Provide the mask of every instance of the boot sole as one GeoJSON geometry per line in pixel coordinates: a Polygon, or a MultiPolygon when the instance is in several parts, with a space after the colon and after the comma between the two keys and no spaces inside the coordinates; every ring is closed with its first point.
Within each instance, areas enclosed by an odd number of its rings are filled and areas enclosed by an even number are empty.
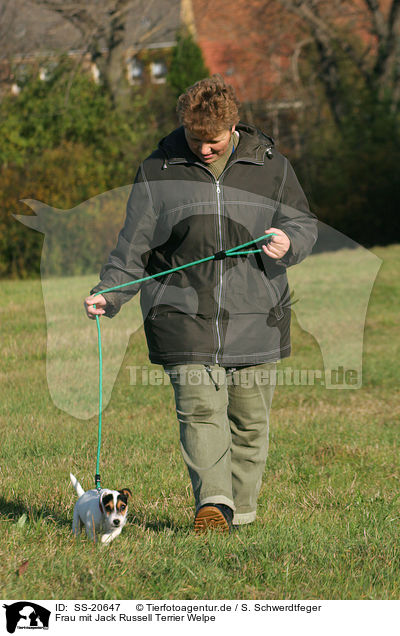
{"type": "Polygon", "coordinates": [[[210,529],[225,533],[229,533],[230,529],[229,525],[222,512],[217,508],[213,506],[204,506],[196,514],[194,525],[194,531],[199,534],[205,532],[210,529]]]}

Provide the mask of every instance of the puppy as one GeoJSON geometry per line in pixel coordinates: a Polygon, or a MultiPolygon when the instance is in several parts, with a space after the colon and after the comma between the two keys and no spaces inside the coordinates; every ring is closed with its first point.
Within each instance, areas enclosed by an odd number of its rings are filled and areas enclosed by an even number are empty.
{"type": "Polygon", "coordinates": [[[72,530],[75,536],[79,535],[84,524],[86,530],[87,536],[96,541],[101,537],[101,543],[108,543],[121,533],[122,529],[126,522],[128,506],[128,500],[131,496],[131,491],[127,488],[117,491],[106,489],[85,491],[72,473],[70,473],[71,482],[79,498],[75,505],[74,509],[72,530]]]}

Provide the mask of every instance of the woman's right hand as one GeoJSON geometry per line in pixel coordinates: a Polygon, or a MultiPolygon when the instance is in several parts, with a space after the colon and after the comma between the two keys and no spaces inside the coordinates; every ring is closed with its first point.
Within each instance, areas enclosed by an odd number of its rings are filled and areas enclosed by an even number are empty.
{"type": "Polygon", "coordinates": [[[105,314],[106,301],[105,297],[101,294],[98,295],[92,294],[85,299],[84,304],[87,316],[91,319],[95,319],[97,315],[101,315],[105,314]],[[94,309],[94,305],[96,306],[94,309]]]}

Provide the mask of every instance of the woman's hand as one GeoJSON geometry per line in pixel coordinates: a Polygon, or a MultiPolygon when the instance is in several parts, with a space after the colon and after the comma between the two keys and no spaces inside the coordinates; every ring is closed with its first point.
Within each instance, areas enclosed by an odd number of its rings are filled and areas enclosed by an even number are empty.
{"type": "Polygon", "coordinates": [[[268,234],[273,232],[276,236],[269,237],[269,241],[267,245],[262,245],[262,249],[266,255],[274,259],[280,259],[286,254],[290,247],[290,239],[282,230],[272,227],[265,231],[267,235],[268,234]]]}
{"type": "Polygon", "coordinates": [[[84,306],[86,311],[87,316],[91,319],[95,319],[97,315],[102,315],[105,313],[106,299],[102,294],[94,295],[94,294],[87,297],[84,302],[84,306]],[[96,308],[92,307],[96,304],[96,308]]]}

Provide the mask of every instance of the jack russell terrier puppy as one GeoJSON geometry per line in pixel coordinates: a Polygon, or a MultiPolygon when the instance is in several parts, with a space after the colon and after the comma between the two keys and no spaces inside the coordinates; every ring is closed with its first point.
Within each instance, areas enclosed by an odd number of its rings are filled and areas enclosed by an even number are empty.
{"type": "Polygon", "coordinates": [[[79,498],[75,505],[74,509],[72,530],[75,536],[79,535],[84,524],[87,535],[96,542],[101,534],[101,543],[108,543],[121,533],[122,529],[126,522],[127,516],[127,506],[128,500],[131,496],[131,491],[127,488],[117,491],[106,489],[85,491],[72,473],[70,473],[71,482],[79,498]]]}

